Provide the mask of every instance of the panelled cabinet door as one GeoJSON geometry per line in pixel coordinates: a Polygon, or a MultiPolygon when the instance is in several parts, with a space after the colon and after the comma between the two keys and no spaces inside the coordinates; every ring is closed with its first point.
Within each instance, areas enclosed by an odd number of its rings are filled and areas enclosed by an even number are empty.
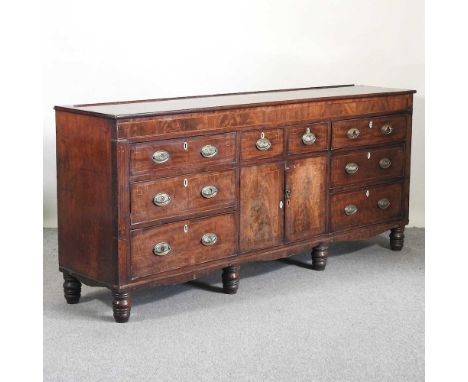
{"type": "Polygon", "coordinates": [[[240,189],[240,248],[241,252],[246,252],[251,250],[272,247],[281,243],[283,238],[284,200],[284,163],[277,163],[275,164],[267,164],[249,167],[245,167],[241,169],[240,189]]]}
{"type": "Polygon", "coordinates": [[[287,162],[286,183],[286,209],[285,230],[286,240],[290,242],[307,238],[325,232],[326,226],[327,164],[327,157],[323,156],[295,160],[287,162]]]}

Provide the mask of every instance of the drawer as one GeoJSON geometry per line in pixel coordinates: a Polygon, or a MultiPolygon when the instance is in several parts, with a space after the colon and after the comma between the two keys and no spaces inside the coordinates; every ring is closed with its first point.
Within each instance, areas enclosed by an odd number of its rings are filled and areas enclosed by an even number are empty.
{"type": "Polygon", "coordinates": [[[403,172],[404,152],[402,146],[370,150],[361,150],[347,154],[341,154],[333,156],[331,160],[331,183],[332,187],[347,185],[361,182],[377,180],[388,178],[403,176],[403,172]]]}
{"type": "Polygon", "coordinates": [[[328,149],[328,123],[316,123],[307,125],[294,127],[288,129],[288,154],[299,154],[318,151],[323,151],[328,149]]]}
{"type": "Polygon", "coordinates": [[[398,116],[389,116],[370,118],[363,118],[340,121],[333,122],[332,129],[332,149],[361,146],[367,145],[382,144],[401,141],[406,138],[407,130],[407,120],[405,115],[398,116]]]}
{"type": "Polygon", "coordinates": [[[135,183],[131,185],[131,222],[134,224],[169,218],[201,212],[208,212],[219,209],[235,206],[236,186],[236,173],[234,169],[220,172],[210,172],[176,177],[147,182],[135,183]]]}
{"type": "Polygon", "coordinates": [[[250,131],[241,133],[241,160],[247,160],[276,157],[282,155],[284,150],[284,133],[283,129],[272,129],[270,130],[262,130],[250,131]]]}
{"type": "Polygon", "coordinates": [[[367,190],[361,190],[336,194],[331,196],[330,204],[331,206],[331,231],[337,231],[342,230],[347,228],[382,222],[400,217],[401,213],[402,195],[402,183],[372,187],[367,190]]]}
{"type": "Polygon", "coordinates": [[[182,221],[148,229],[132,231],[131,236],[131,272],[132,278],[136,278],[203,263],[218,259],[234,256],[236,252],[236,222],[233,214],[228,214],[203,219],[182,221]]]}
{"type": "Polygon", "coordinates": [[[131,157],[130,166],[131,174],[138,174],[151,171],[173,169],[178,167],[191,166],[189,167],[231,163],[235,162],[235,133],[217,135],[197,137],[182,139],[175,139],[149,143],[138,144],[132,145],[130,157],[131,157]]]}

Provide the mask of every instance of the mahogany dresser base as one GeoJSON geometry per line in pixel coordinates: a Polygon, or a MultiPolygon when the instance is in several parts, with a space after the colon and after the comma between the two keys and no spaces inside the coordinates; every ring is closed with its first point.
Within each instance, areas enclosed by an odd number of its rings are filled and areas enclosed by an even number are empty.
{"type": "Polygon", "coordinates": [[[350,85],[85,105],[56,106],[59,261],[59,269],[63,274],[64,297],[70,305],[80,301],[82,283],[111,289],[113,316],[116,322],[123,323],[129,321],[131,309],[131,292],[135,288],[183,283],[217,270],[221,272],[224,294],[236,294],[239,288],[241,264],[254,261],[269,261],[311,251],[311,269],[321,271],[326,269],[330,243],[338,241],[366,240],[389,230],[390,250],[401,251],[404,244],[404,229],[408,222],[413,91],[350,85]]]}

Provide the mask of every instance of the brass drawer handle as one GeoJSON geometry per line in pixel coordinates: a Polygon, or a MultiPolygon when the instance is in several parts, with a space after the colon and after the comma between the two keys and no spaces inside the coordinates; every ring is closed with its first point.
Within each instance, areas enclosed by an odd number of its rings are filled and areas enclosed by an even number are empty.
{"type": "Polygon", "coordinates": [[[381,128],[381,130],[382,134],[386,135],[390,135],[393,131],[394,130],[391,124],[389,123],[385,123],[381,128]]]}
{"type": "Polygon", "coordinates": [[[217,195],[218,191],[217,187],[213,185],[211,185],[203,187],[201,193],[203,197],[208,199],[211,198],[215,197],[217,195]]]}
{"type": "Polygon", "coordinates": [[[351,205],[347,205],[344,209],[345,214],[349,216],[350,216],[356,213],[358,210],[357,206],[353,204],[349,204],[351,205]]]}
{"type": "Polygon", "coordinates": [[[379,164],[380,168],[385,169],[389,168],[390,167],[392,163],[390,159],[388,158],[382,158],[379,162],[379,164]]]}
{"type": "Polygon", "coordinates": [[[302,142],[306,145],[311,145],[315,143],[317,138],[316,137],[310,130],[310,128],[308,128],[307,127],[306,132],[302,137],[302,142]]]}
{"type": "Polygon", "coordinates": [[[348,130],[346,136],[350,139],[356,139],[360,134],[360,130],[357,128],[352,128],[348,130]]]}
{"type": "Polygon", "coordinates": [[[157,243],[153,248],[153,251],[154,255],[159,256],[164,256],[168,254],[171,250],[172,249],[169,243],[165,242],[159,242],[161,243],[157,243]]]}
{"type": "Polygon", "coordinates": [[[270,140],[264,137],[261,138],[256,141],[256,146],[258,150],[262,151],[266,151],[270,149],[272,144],[270,140]]]}
{"type": "Polygon", "coordinates": [[[164,150],[160,150],[153,153],[152,159],[155,163],[160,164],[167,162],[169,160],[170,156],[168,152],[164,150]]]}
{"type": "Polygon", "coordinates": [[[201,155],[206,158],[210,158],[216,156],[218,153],[218,148],[212,145],[206,145],[202,147],[201,151],[201,155]]]}
{"type": "Polygon", "coordinates": [[[214,245],[217,241],[217,235],[214,233],[207,233],[202,236],[201,241],[203,245],[208,246],[214,245]]]}
{"type": "Polygon", "coordinates": [[[359,167],[357,163],[351,162],[345,166],[345,170],[347,174],[351,175],[356,173],[359,169],[359,167]]]}
{"type": "Polygon", "coordinates": [[[157,206],[163,206],[167,205],[171,202],[171,198],[169,194],[164,192],[159,192],[161,193],[157,193],[153,198],[153,203],[157,206]]]}
{"type": "Polygon", "coordinates": [[[391,204],[389,200],[390,199],[384,198],[382,199],[380,199],[377,203],[378,207],[383,210],[389,208],[391,204]]]}

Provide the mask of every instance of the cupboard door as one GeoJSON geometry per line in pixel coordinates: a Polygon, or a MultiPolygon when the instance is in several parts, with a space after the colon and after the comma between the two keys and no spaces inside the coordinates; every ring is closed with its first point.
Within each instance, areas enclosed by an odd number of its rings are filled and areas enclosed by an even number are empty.
{"type": "Polygon", "coordinates": [[[286,185],[286,238],[288,242],[304,239],[325,232],[326,226],[327,164],[327,157],[323,156],[315,157],[290,161],[287,166],[286,185]]]}
{"type": "Polygon", "coordinates": [[[245,252],[255,249],[259,249],[276,246],[281,243],[283,238],[284,198],[284,163],[268,164],[249,167],[245,167],[241,169],[240,189],[240,246],[241,252],[245,252]]]}

